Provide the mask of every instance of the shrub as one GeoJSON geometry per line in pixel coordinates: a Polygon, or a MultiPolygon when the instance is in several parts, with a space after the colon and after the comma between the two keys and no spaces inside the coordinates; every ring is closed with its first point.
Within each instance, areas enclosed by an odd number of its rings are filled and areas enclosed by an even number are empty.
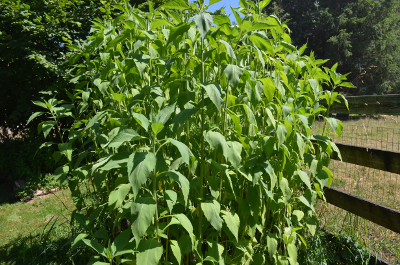
{"type": "Polygon", "coordinates": [[[4,138],[0,143],[0,180],[2,183],[10,181],[13,182],[19,179],[27,181],[31,178],[41,175],[44,173],[54,172],[55,169],[54,162],[51,157],[53,150],[47,149],[38,150],[43,140],[43,137],[32,135],[24,135],[19,138],[4,138]]]}
{"type": "Polygon", "coordinates": [[[92,35],[84,42],[69,47],[77,52],[69,62],[74,65],[76,90],[68,92],[69,102],[53,99],[34,103],[46,109],[51,119],[40,124],[39,129],[46,136],[62,117],[71,117],[76,121],[69,130],[59,130],[61,142],[55,155],[60,165],[54,174],[60,183],[68,183],[77,209],[71,217],[83,230],[72,240],[72,249],[82,243],[93,249],[92,261],[105,261],[111,264],[135,261],[139,264],[178,263],[261,264],[265,263],[296,264],[298,249],[307,247],[303,235],[316,233],[318,222],[314,207],[317,197],[324,199],[322,187],[332,183],[332,173],[327,167],[330,155],[339,151],[328,135],[328,125],[340,136],[343,125],[337,119],[326,117],[323,135],[312,137],[311,130],[314,119],[329,113],[329,108],[339,95],[333,91],[337,86],[352,86],[334,69],[320,68],[326,61],[303,55],[306,45],[298,49],[290,44],[289,28],[275,16],[265,16],[260,11],[270,2],[266,0],[256,3],[241,0],[241,8],[232,10],[238,25],[233,27],[222,9],[210,14],[202,3],[188,5],[184,0],[173,0],[156,9],[149,5],[149,12],[145,13],[126,4],[118,7],[124,14],[110,21],[93,20],[92,35]],[[321,83],[329,84],[332,91],[322,91],[321,83]],[[319,104],[325,101],[327,108],[319,104]]]}

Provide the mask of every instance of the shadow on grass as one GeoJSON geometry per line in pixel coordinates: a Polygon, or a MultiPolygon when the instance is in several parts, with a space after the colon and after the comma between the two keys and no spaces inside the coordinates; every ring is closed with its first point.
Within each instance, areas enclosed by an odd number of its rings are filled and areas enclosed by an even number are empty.
{"type": "Polygon", "coordinates": [[[70,251],[71,241],[71,228],[65,223],[57,224],[58,218],[52,218],[43,229],[41,233],[35,235],[21,236],[15,238],[7,243],[6,245],[0,246],[0,265],[15,265],[20,264],[25,265],[36,264],[87,264],[88,260],[88,253],[83,251],[79,247],[72,252],[70,251]]]}
{"type": "Polygon", "coordinates": [[[11,184],[7,183],[0,183],[0,206],[2,206],[4,204],[11,204],[19,201],[15,196],[15,194],[13,190],[13,186],[11,184]]]}
{"type": "Polygon", "coordinates": [[[86,254],[79,250],[79,249],[71,253],[70,249],[69,238],[47,239],[43,241],[41,240],[40,236],[33,237],[29,236],[27,237],[20,237],[12,241],[7,245],[0,247],[0,265],[13,265],[48,264],[87,264],[89,260],[86,254]]]}

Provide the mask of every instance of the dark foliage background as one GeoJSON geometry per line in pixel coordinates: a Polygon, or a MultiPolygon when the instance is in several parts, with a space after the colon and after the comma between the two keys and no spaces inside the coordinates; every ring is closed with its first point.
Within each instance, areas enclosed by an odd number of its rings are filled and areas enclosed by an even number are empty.
{"type": "MultiPolygon", "coordinates": [[[[400,73],[400,32],[399,25],[400,17],[398,0],[329,0],[325,1],[305,0],[274,0],[263,12],[274,13],[283,20],[290,20],[288,25],[293,32],[291,36],[294,44],[300,46],[307,42],[308,51],[313,50],[317,58],[328,58],[332,62],[339,62],[337,71],[341,73],[352,72],[347,78],[358,88],[341,91],[350,95],[396,93],[400,92],[400,82],[398,77],[400,73]]],[[[327,66],[333,65],[328,61],[327,66]]]]}

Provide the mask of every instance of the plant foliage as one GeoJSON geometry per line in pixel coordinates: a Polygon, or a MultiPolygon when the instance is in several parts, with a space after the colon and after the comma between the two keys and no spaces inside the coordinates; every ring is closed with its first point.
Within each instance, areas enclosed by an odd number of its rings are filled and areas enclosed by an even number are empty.
{"type": "MultiPolygon", "coordinates": [[[[350,85],[344,82],[346,78],[335,71],[336,65],[330,69],[320,67],[325,61],[302,55],[306,46],[298,49],[291,44],[288,26],[275,16],[265,16],[260,11],[270,3],[266,0],[257,4],[241,1],[241,8],[232,9],[238,23],[234,27],[222,9],[209,14],[202,2],[189,4],[182,0],[173,0],[155,9],[150,4],[148,12],[142,12],[126,3],[115,7],[124,12],[113,20],[94,20],[91,36],[84,42],[69,47],[77,52],[69,63],[75,67],[74,90],[68,92],[69,101],[54,99],[34,103],[43,108],[43,112],[35,113],[32,118],[47,113],[49,119],[39,124],[39,131],[47,135],[55,128],[63,139],[53,157],[60,164],[55,173],[60,183],[68,183],[77,209],[71,219],[82,227],[82,233],[72,240],[72,248],[84,244],[94,251],[92,261],[98,264],[171,264],[262,264],[266,263],[297,264],[298,248],[307,248],[303,235],[315,234],[318,224],[314,206],[317,197],[324,199],[323,186],[332,184],[332,172],[327,168],[330,155],[338,150],[327,134],[329,125],[340,136],[343,125],[339,120],[325,117],[339,93],[321,90],[323,82],[332,87],[350,85]],[[324,117],[326,125],[321,136],[312,136],[311,129],[315,117],[324,117]],[[73,118],[75,122],[69,130],[59,130],[58,122],[65,117],[73,118]],[[91,193],[94,204],[86,200],[87,193],[91,193]],[[320,105],[320,101],[326,101],[328,109],[320,105]]],[[[42,146],[55,145],[49,141],[42,146]]]]}

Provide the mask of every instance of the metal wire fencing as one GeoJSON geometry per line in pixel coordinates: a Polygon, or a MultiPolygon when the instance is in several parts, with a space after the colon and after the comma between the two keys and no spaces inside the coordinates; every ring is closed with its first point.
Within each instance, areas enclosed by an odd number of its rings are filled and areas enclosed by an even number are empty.
{"type": "MultiPolygon", "coordinates": [[[[343,162],[332,160],[329,166],[334,176],[332,186],[336,188],[349,193],[372,201],[396,210],[400,210],[400,175],[343,162]]],[[[370,249],[372,253],[380,256],[393,264],[400,264],[400,235],[332,205],[325,205],[321,202],[318,207],[320,211],[321,225],[333,231],[340,232],[358,237],[363,241],[365,246],[370,249]]],[[[332,134],[331,136],[335,142],[353,145],[399,152],[400,150],[400,125],[389,123],[390,127],[378,126],[387,121],[364,120],[344,121],[343,133],[340,139],[332,134]]],[[[313,125],[313,130],[315,134],[323,130],[323,122],[318,122],[313,125]]]]}

